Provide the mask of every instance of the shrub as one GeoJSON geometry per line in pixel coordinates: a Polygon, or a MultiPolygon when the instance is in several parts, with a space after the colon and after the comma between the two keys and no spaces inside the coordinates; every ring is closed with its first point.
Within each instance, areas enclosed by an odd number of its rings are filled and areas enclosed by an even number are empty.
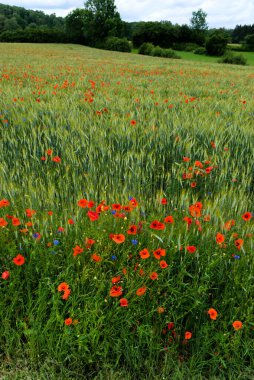
{"type": "Polygon", "coordinates": [[[163,57],[168,58],[181,59],[181,57],[175,53],[172,49],[163,49],[163,57]]]}
{"type": "Polygon", "coordinates": [[[241,65],[246,65],[247,63],[247,62],[246,58],[242,55],[235,55],[230,52],[227,52],[222,58],[217,61],[220,63],[232,64],[241,65]]]}
{"type": "Polygon", "coordinates": [[[152,55],[158,57],[163,57],[163,52],[164,48],[163,50],[160,46],[156,46],[152,51],[152,55]]]}
{"type": "Polygon", "coordinates": [[[227,39],[222,33],[215,32],[207,39],[205,47],[208,54],[214,56],[221,56],[225,53],[227,45],[228,40],[227,39]]]}
{"type": "Polygon", "coordinates": [[[107,50],[125,52],[131,52],[131,45],[127,39],[126,38],[110,37],[106,40],[104,48],[107,50]]]}
{"type": "Polygon", "coordinates": [[[201,55],[205,55],[206,53],[206,49],[203,47],[198,47],[198,48],[194,50],[194,54],[201,55]]]}
{"type": "Polygon", "coordinates": [[[249,34],[251,35],[246,35],[244,39],[244,49],[247,51],[254,51],[254,34],[249,34]]]}
{"type": "Polygon", "coordinates": [[[139,48],[138,53],[144,55],[152,55],[152,52],[154,48],[154,45],[151,43],[143,43],[139,48]]]}

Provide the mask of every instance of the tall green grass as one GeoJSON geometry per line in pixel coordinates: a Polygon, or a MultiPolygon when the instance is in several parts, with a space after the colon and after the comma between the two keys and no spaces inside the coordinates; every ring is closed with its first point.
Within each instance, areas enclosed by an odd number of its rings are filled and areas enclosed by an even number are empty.
{"type": "Polygon", "coordinates": [[[52,367],[52,376],[74,376],[114,378],[119,370],[119,378],[190,378],[224,376],[232,377],[253,375],[253,218],[246,222],[241,216],[247,212],[253,213],[253,165],[254,153],[252,69],[173,60],[110,52],[70,45],[1,44],[0,117],[0,167],[1,199],[7,199],[11,205],[0,208],[0,215],[8,224],[0,229],[1,272],[10,271],[10,277],[0,282],[0,315],[3,322],[0,334],[0,346],[3,352],[2,367],[6,374],[20,358],[31,363],[29,368],[44,376],[47,366],[52,367]],[[85,210],[76,204],[83,198],[95,201],[93,209],[104,201],[96,221],[90,221],[85,210]],[[128,299],[129,307],[120,307],[118,298],[111,297],[112,277],[121,276],[122,297],[128,299]],[[152,252],[160,247],[166,250],[167,268],[162,269],[152,252]],[[174,218],[174,224],[167,224],[163,230],[153,230],[149,225],[155,220],[163,221],[169,215],[174,218]],[[62,300],[57,288],[62,281],[69,284],[72,293],[67,300],[62,300]],[[132,198],[137,198],[138,206],[127,212],[126,208],[115,214],[113,202],[127,207],[132,198]],[[201,201],[203,206],[201,215],[197,217],[190,214],[189,206],[201,201]],[[20,268],[12,262],[16,254],[22,254],[26,261],[20,268]],[[124,234],[125,242],[117,244],[110,238],[110,234],[124,234]],[[211,307],[218,311],[218,319],[214,321],[206,314],[211,307]],[[139,233],[134,236],[126,233],[130,225],[137,225],[139,233]],[[231,324],[236,320],[243,322],[243,328],[236,332],[231,324]],[[215,243],[218,231],[226,236],[223,244],[215,243]],[[140,250],[149,249],[150,257],[144,260],[140,257],[140,250]],[[141,297],[136,295],[137,288],[146,286],[146,293],[141,297]],[[78,322],[67,327],[64,322],[69,316],[78,322]],[[85,251],[74,257],[73,249],[78,245],[85,251]],[[24,209],[32,209],[37,212],[30,220],[24,209]],[[149,276],[154,271],[159,272],[158,280],[152,281],[149,276]],[[20,226],[13,226],[12,216],[19,218],[20,226]],[[87,247],[87,237],[95,240],[93,247],[87,247]],[[239,250],[235,244],[238,238],[245,242],[239,250]],[[187,246],[196,246],[194,254],[188,252],[187,246]],[[184,339],[186,331],[193,333],[190,340],[184,339]],[[174,331],[166,326],[174,321],[174,331]],[[192,218],[188,228],[185,217],[192,218]],[[100,259],[97,263],[92,254],[98,255],[100,259]],[[234,219],[229,228],[224,226],[234,219]],[[162,205],[162,197],[168,200],[162,205]]]}

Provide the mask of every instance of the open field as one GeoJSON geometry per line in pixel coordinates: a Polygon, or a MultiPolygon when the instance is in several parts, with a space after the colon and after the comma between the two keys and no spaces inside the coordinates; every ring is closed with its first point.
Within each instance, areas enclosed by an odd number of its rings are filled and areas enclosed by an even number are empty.
{"type": "MultiPolygon", "coordinates": [[[[189,60],[197,62],[204,62],[211,63],[215,63],[218,61],[219,57],[215,57],[203,55],[199,55],[192,53],[194,52],[177,51],[177,53],[181,58],[185,60],[189,60]]],[[[241,55],[245,57],[247,61],[247,65],[254,66],[254,52],[246,52],[240,51],[238,52],[234,51],[233,54],[236,55],[241,55]]]]}
{"type": "MultiPolygon", "coordinates": [[[[201,63],[217,63],[220,57],[211,56],[194,54],[193,52],[181,51],[176,51],[177,55],[178,55],[184,60],[196,62],[201,63]]],[[[247,62],[247,65],[252,66],[254,66],[254,52],[248,52],[242,51],[236,52],[238,51],[233,51],[234,56],[235,55],[242,55],[246,58],[247,62]]],[[[138,49],[133,49],[132,52],[136,54],[138,54],[138,49]]],[[[234,46],[238,46],[235,43],[234,46]]]]}
{"type": "Polygon", "coordinates": [[[98,50],[75,45],[1,44],[0,113],[0,274],[0,316],[2,323],[0,334],[0,375],[14,378],[13,367],[26,379],[20,360],[27,369],[27,377],[49,379],[99,378],[120,379],[183,379],[214,378],[251,379],[254,375],[254,272],[253,243],[254,157],[253,68],[211,63],[164,59],[98,50]]]}

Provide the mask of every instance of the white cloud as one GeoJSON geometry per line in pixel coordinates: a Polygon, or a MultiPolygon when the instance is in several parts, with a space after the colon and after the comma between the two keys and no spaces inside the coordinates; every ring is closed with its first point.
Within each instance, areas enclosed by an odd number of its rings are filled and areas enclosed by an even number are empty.
{"type": "MultiPolygon", "coordinates": [[[[238,24],[253,24],[254,4],[254,0],[114,0],[122,19],[126,21],[153,21],[168,20],[175,24],[189,24],[192,13],[200,8],[204,10],[208,15],[207,20],[209,27],[234,27],[238,24]]],[[[35,9],[44,11],[46,13],[55,13],[59,16],[65,16],[71,11],[76,8],[84,8],[84,0],[4,0],[0,0],[4,4],[20,6],[29,9],[35,9]]]]}

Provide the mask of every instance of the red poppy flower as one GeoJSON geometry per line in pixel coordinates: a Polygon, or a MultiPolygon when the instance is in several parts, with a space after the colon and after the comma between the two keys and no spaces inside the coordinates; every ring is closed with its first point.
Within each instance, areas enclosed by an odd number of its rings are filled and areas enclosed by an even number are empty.
{"type": "Polygon", "coordinates": [[[93,208],[95,204],[95,202],[93,201],[89,201],[87,204],[88,209],[89,208],[93,208]]]}
{"type": "Polygon", "coordinates": [[[175,329],[174,328],[174,322],[171,322],[167,324],[168,331],[169,330],[175,329]]]}
{"type": "Polygon", "coordinates": [[[29,219],[30,218],[37,213],[35,212],[37,211],[30,209],[26,209],[26,211],[25,209],[26,215],[29,219]]]}
{"type": "Polygon", "coordinates": [[[190,186],[192,187],[190,188],[194,188],[198,185],[197,184],[196,182],[191,182],[190,186]]]}
{"type": "Polygon", "coordinates": [[[185,339],[187,340],[191,339],[192,335],[192,333],[188,331],[186,331],[185,334],[185,339]]]}
{"type": "Polygon", "coordinates": [[[15,217],[13,217],[12,220],[12,225],[15,226],[19,226],[21,223],[19,219],[15,217]]]}
{"type": "Polygon", "coordinates": [[[133,235],[137,234],[138,227],[136,225],[132,225],[132,227],[131,225],[127,231],[127,234],[133,235]]]}
{"type": "Polygon", "coordinates": [[[151,280],[156,280],[158,278],[158,274],[156,272],[152,272],[149,277],[150,277],[151,280]]]}
{"type": "Polygon", "coordinates": [[[127,205],[128,206],[122,206],[122,209],[126,212],[131,212],[133,208],[131,206],[127,205]]]}
{"type": "Polygon", "coordinates": [[[242,329],[243,324],[241,323],[243,322],[236,320],[238,321],[234,321],[232,325],[236,331],[242,329]]]}
{"type": "Polygon", "coordinates": [[[68,325],[67,326],[72,324],[73,322],[72,318],[68,318],[66,319],[65,319],[64,323],[66,324],[64,325],[68,325]]]}
{"type": "Polygon", "coordinates": [[[190,160],[190,158],[188,157],[183,157],[183,162],[189,162],[190,160]]]}
{"type": "Polygon", "coordinates": [[[154,221],[150,224],[150,228],[152,229],[159,230],[164,230],[165,228],[165,224],[160,222],[156,220],[154,221]]]}
{"type": "Polygon", "coordinates": [[[146,248],[139,252],[141,258],[144,259],[146,259],[150,257],[150,255],[147,249],[146,248]]]}
{"type": "Polygon", "coordinates": [[[95,221],[99,219],[100,214],[94,211],[89,210],[87,213],[88,218],[89,216],[90,221],[95,221]]]}
{"type": "Polygon", "coordinates": [[[127,307],[128,305],[128,300],[126,298],[122,298],[118,301],[120,302],[120,306],[123,307],[127,307]]]}
{"type": "Polygon", "coordinates": [[[120,211],[122,207],[120,204],[112,204],[111,209],[112,207],[112,210],[120,211]]]}
{"type": "Polygon", "coordinates": [[[84,250],[84,249],[77,245],[75,245],[77,246],[73,248],[73,256],[78,256],[76,255],[81,254],[84,250]]]}
{"type": "Polygon", "coordinates": [[[65,290],[63,296],[62,294],[62,299],[67,300],[69,297],[71,293],[71,291],[72,290],[69,289],[65,290]]]}
{"type": "Polygon", "coordinates": [[[94,253],[94,254],[91,255],[91,257],[93,261],[98,262],[102,261],[102,258],[98,255],[94,253]]]}
{"type": "Polygon", "coordinates": [[[161,200],[161,204],[164,205],[168,204],[167,203],[167,199],[166,198],[162,198],[161,200]]]}
{"type": "Polygon", "coordinates": [[[136,208],[138,205],[138,203],[136,199],[135,198],[131,198],[130,202],[129,200],[129,205],[132,207],[136,208]]]}
{"type": "Polygon", "coordinates": [[[130,124],[134,126],[135,124],[136,126],[136,121],[135,120],[131,120],[130,124]]]}
{"type": "Polygon", "coordinates": [[[242,247],[244,242],[244,240],[242,239],[237,239],[237,241],[236,239],[234,243],[236,247],[239,251],[242,247]]]}
{"type": "Polygon", "coordinates": [[[207,313],[208,313],[210,317],[212,320],[216,320],[218,313],[214,308],[210,308],[207,313]]]}
{"type": "Polygon", "coordinates": [[[166,218],[165,216],[164,222],[166,223],[173,224],[174,222],[174,220],[172,216],[167,216],[166,218]]]}
{"type": "Polygon", "coordinates": [[[203,164],[199,161],[195,161],[194,166],[196,167],[203,168],[203,164]]]}
{"type": "Polygon", "coordinates": [[[61,162],[61,158],[58,156],[56,156],[52,158],[52,161],[55,162],[60,163],[61,162]]]}
{"type": "Polygon", "coordinates": [[[121,280],[121,276],[120,275],[116,277],[113,277],[111,280],[111,281],[113,284],[117,283],[121,280]]]}
{"type": "Polygon", "coordinates": [[[69,289],[69,285],[65,282],[63,282],[58,285],[58,290],[59,292],[68,290],[69,289]]]}
{"type": "Polygon", "coordinates": [[[113,234],[112,239],[115,243],[120,244],[124,242],[125,240],[125,236],[122,234],[113,234]]]}
{"type": "Polygon", "coordinates": [[[6,219],[0,218],[0,227],[5,227],[7,225],[9,224],[4,220],[6,219]]]}
{"type": "Polygon", "coordinates": [[[160,263],[160,267],[163,269],[167,268],[168,266],[167,262],[165,260],[161,260],[160,263]]]}
{"type": "Polygon", "coordinates": [[[110,290],[110,296],[113,297],[118,297],[122,295],[123,291],[123,290],[121,286],[113,286],[110,290]]]}
{"type": "Polygon", "coordinates": [[[189,206],[189,211],[192,217],[199,218],[201,215],[202,207],[202,203],[200,208],[200,202],[199,202],[194,205],[189,206]]]}
{"type": "Polygon", "coordinates": [[[48,149],[46,153],[48,154],[46,155],[50,155],[54,152],[53,151],[52,149],[48,149]]]}
{"type": "Polygon", "coordinates": [[[146,292],[146,287],[141,287],[136,291],[136,295],[139,296],[141,296],[145,294],[146,292]]]}
{"type": "Polygon", "coordinates": [[[10,274],[10,272],[8,271],[4,271],[1,276],[3,280],[7,280],[9,278],[10,274]]]}
{"type": "Polygon", "coordinates": [[[225,240],[225,236],[223,234],[219,233],[217,233],[216,238],[216,243],[219,244],[223,243],[225,240]]]}
{"type": "Polygon", "coordinates": [[[23,256],[20,254],[19,254],[14,258],[13,259],[13,263],[18,266],[20,266],[24,264],[25,263],[25,259],[24,256],[23,256]]]}
{"type": "Polygon", "coordinates": [[[89,249],[91,248],[94,243],[95,245],[95,240],[94,239],[86,238],[85,240],[86,248],[89,249]]]}
{"type": "Polygon", "coordinates": [[[196,249],[196,247],[194,246],[187,246],[186,249],[189,253],[195,253],[196,249]]]}
{"type": "Polygon", "coordinates": [[[79,207],[86,208],[87,207],[87,203],[88,203],[86,199],[80,199],[77,204],[78,204],[79,207]]]}
{"type": "Polygon", "coordinates": [[[246,212],[242,215],[242,219],[244,219],[246,221],[250,220],[252,218],[252,214],[250,212],[246,212]]]}
{"type": "Polygon", "coordinates": [[[161,248],[159,248],[153,252],[155,258],[158,260],[161,258],[162,255],[163,257],[166,256],[166,250],[161,248]]]}
{"type": "Polygon", "coordinates": [[[183,219],[187,224],[189,227],[192,223],[192,219],[188,217],[184,217],[183,219]]]}

